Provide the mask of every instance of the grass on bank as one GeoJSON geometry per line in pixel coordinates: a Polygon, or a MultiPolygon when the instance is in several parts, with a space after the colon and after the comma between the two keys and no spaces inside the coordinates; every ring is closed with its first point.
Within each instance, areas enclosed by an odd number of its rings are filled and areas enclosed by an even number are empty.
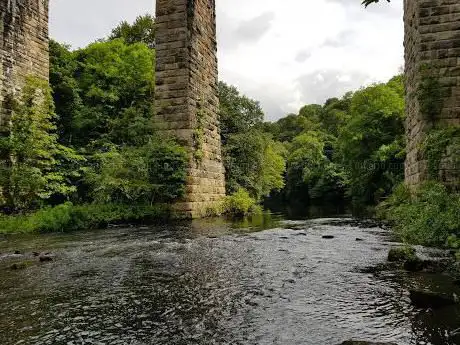
{"type": "MultiPolygon", "coordinates": [[[[114,204],[93,204],[75,205],[69,202],[58,206],[41,209],[34,213],[11,216],[0,216],[0,234],[21,233],[39,233],[66,232],[104,228],[111,224],[151,223],[171,220],[173,216],[171,207],[167,205],[155,205],[151,206],[114,204]]],[[[225,214],[236,217],[244,217],[250,215],[262,213],[262,209],[246,190],[241,189],[227,197],[213,209],[208,211],[209,216],[225,214]]]]}
{"type": "Polygon", "coordinates": [[[415,191],[411,192],[407,186],[401,185],[396,188],[392,196],[378,207],[378,214],[379,218],[389,221],[398,235],[406,242],[413,244],[460,249],[460,193],[452,192],[440,183],[434,182],[427,182],[415,191]]]}
{"type": "Polygon", "coordinates": [[[0,233],[6,234],[11,233],[36,233],[67,232],[81,230],[105,228],[110,224],[121,223],[128,223],[151,222],[170,219],[171,213],[170,208],[164,205],[144,206],[135,206],[111,204],[96,204],[74,205],[71,203],[66,203],[52,208],[44,208],[34,213],[14,216],[0,216],[0,233]]]}

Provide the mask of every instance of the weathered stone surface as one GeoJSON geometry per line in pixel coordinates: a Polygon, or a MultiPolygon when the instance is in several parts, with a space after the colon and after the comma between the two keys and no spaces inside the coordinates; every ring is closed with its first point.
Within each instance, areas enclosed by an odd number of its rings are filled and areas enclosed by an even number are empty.
{"type": "MultiPolygon", "coordinates": [[[[427,163],[421,151],[421,145],[428,131],[436,124],[460,125],[460,6],[458,0],[404,0],[405,46],[406,109],[407,156],[405,169],[406,183],[412,186],[416,186],[429,178],[428,173],[427,163]],[[430,75],[437,79],[439,84],[441,111],[432,120],[422,113],[419,97],[420,86],[423,76],[423,70],[426,66],[430,68],[430,75]]],[[[460,170],[447,152],[439,171],[440,179],[448,185],[458,186],[460,182],[460,170]]]]}
{"type": "Polygon", "coordinates": [[[156,44],[156,115],[154,120],[157,128],[167,134],[176,135],[190,150],[190,160],[185,199],[176,206],[178,212],[190,217],[199,217],[206,214],[206,210],[225,196],[225,180],[222,160],[218,110],[219,104],[217,90],[218,80],[215,5],[215,0],[156,0],[157,29],[156,44]]]}
{"type": "Polygon", "coordinates": [[[26,76],[34,75],[48,80],[49,72],[48,21],[48,10],[49,0],[0,0],[0,61],[1,65],[0,76],[0,134],[9,132],[11,113],[11,101],[16,93],[20,90],[26,76]]]}

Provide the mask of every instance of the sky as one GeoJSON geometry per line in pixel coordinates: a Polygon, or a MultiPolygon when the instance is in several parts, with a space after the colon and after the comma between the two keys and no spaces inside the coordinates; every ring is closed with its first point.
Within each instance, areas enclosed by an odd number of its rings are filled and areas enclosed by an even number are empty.
{"type": "MultiPolygon", "coordinates": [[[[375,82],[386,81],[403,69],[403,0],[393,0],[390,4],[383,2],[365,9],[360,5],[361,0],[216,0],[218,36],[219,79],[236,86],[242,93],[259,101],[266,114],[266,119],[272,121],[291,113],[296,113],[303,105],[313,103],[322,104],[328,98],[341,96],[346,92],[375,82]]],[[[70,44],[75,48],[82,47],[93,41],[107,36],[121,20],[133,21],[139,14],[154,13],[154,0],[51,0],[50,21],[50,35],[56,40],[70,44]]]]}

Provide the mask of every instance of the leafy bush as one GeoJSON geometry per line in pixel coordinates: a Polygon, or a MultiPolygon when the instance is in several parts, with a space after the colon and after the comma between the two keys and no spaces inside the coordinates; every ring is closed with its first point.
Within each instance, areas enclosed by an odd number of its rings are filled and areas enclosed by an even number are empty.
{"type": "Polygon", "coordinates": [[[402,239],[410,243],[434,246],[443,246],[448,245],[448,239],[452,236],[460,236],[460,194],[456,193],[450,193],[444,185],[433,182],[428,182],[415,191],[409,191],[407,187],[401,186],[395,189],[394,194],[378,208],[380,217],[388,220],[394,225],[396,233],[400,235],[402,239]]]}
{"type": "Polygon", "coordinates": [[[260,213],[261,207],[257,204],[256,200],[251,197],[247,191],[243,189],[240,189],[231,195],[226,197],[223,203],[223,207],[224,213],[235,216],[245,216],[252,213],[260,213]]]}
{"type": "Polygon", "coordinates": [[[66,203],[55,207],[42,209],[35,213],[27,215],[11,216],[0,217],[0,233],[28,233],[37,232],[41,233],[58,232],[65,232],[90,229],[103,228],[113,223],[128,223],[149,222],[168,219],[170,216],[170,211],[169,207],[165,205],[145,206],[133,206],[110,204],[88,204],[76,206],[70,203],[66,203]]]}
{"type": "Polygon", "coordinates": [[[127,147],[120,149],[113,147],[107,152],[94,155],[95,162],[94,167],[88,169],[85,178],[94,201],[98,203],[110,203],[145,204],[149,205],[160,202],[170,202],[184,195],[187,164],[187,154],[185,149],[170,140],[151,140],[148,144],[141,147],[127,147]]]}

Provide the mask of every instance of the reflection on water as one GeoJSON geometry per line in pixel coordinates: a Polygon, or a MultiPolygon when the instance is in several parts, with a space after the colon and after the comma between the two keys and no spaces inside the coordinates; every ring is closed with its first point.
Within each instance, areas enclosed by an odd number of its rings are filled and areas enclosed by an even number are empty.
{"type": "Polygon", "coordinates": [[[299,220],[332,217],[330,216],[339,217],[343,217],[346,215],[350,216],[352,214],[357,216],[361,216],[358,211],[363,211],[364,209],[362,206],[359,210],[355,209],[344,201],[334,202],[324,202],[320,204],[309,204],[305,202],[293,200],[288,201],[282,200],[281,195],[276,197],[272,197],[266,200],[264,204],[264,208],[268,209],[278,214],[283,214],[288,219],[295,219],[299,220]]]}
{"type": "Polygon", "coordinates": [[[455,289],[445,277],[413,275],[395,272],[376,275],[360,273],[363,268],[384,261],[390,243],[383,229],[346,218],[284,221],[278,216],[265,214],[240,222],[218,219],[164,226],[114,229],[103,231],[35,237],[10,237],[0,240],[0,344],[271,344],[334,345],[350,338],[407,344],[455,344],[455,340],[448,337],[448,332],[460,326],[460,311],[454,307],[436,311],[417,310],[409,305],[408,288],[422,287],[455,289]],[[57,259],[50,263],[38,264],[32,255],[34,251],[54,253],[57,259]],[[10,270],[11,262],[28,259],[32,264],[21,270],[10,270]],[[325,234],[335,236],[332,240],[322,239],[325,234]],[[12,255],[17,250],[24,255],[12,255]]]}

